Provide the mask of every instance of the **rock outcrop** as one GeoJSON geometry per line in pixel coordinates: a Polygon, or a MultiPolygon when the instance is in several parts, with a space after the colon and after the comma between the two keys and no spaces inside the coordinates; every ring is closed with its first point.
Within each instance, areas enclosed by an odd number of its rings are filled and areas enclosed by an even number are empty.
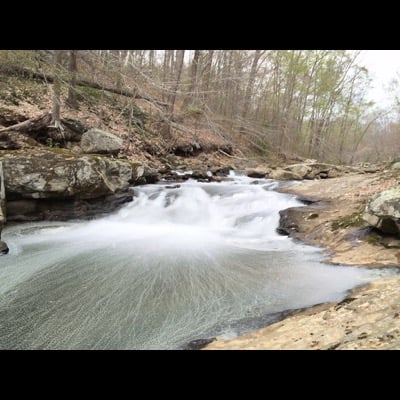
{"type": "Polygon", "coordinates": [[[156,183],[160,178],[158,171],[152,168],[142,164],[132,163],[132,177],[130,181],[130,183],[137,185],[141,184],[145,184],[156,183]]]}
{"type": "Polygon", "coordinates": [[[67,199],[40,199],[36,200],[32,199],[12,200],[7,202],[7,213],[9,221],[22,222],[46,220],[53,221],[63,221],[73,219],[84,219],[93,218],[116,210],[121,207],[124,203],[132,201],[133,197],[132,193],[121,193],[89,199],[81,199],[77,198],[67,199]]]}
{"type": "Polygon", "coordinates": [[[310,206],[306,207],[292,207],[279,211],[280,218],[279,223],[277,230],[278,233],[291,236],[296,232],[302,232],[306,230],[307,224],[307,220],[318,218],[319,208],[318,206],[310,206]]]}
{"type": "Polygon", "coordinates": [[[94,198],[127,190],[132,174],[132,168],[130,163],[99,156],[80,156],[64,150],[57,149],[53,151],[43,150],[35,150],[30,154],[23,152],[8,152],[0,157],[3,162],[6,193],[9,200],[17,198],[30,198],[34,199],[45,198],[70,198],[78,196],[83,199],[94,198]]]}
{"type": "Polygon", "coordinates": [[[116,154],[123,149],[123,143],[122,139],[111,133],[97,129],[91,129],[84,133],[83,133],[80,144],[81,148],[84,153],[109,154],[116,154]]]}
{"type": "Polygon", "coordinates": [[[375,195],[371,199],[367,204],[365,211],[363,214],[363,219],[369,224],[385,233],[392,234],[400,234],[400,185],[396,186],[375,195]]]}
{"type": "Polygon", "coordinates": [[[7,254],[9,251],[8,247],[6,243],[4,241],[0,240],[0,255],[7,254]]]}
{"type": "Polygon", "coordinates": [[[376,172],[377,169],[365,168],[360,169],[348,166],[339,166],[331,164],[321,163],[315,162],[313,159],[308,162],[288,165],[283,167],[278,167],[270,171],[266,171],[267,177],[278,180],[306,180],[323,179],[340,177],[350,173],[369,173],[376,172]]]}
{"type": "Polygon", "coordinates": [[[30,154],[25,151],[10,151],[0,155],[0,160],[3,164],[5,187],[7,198],[7,218],[11,221],[28,221],[46,219],[58,219],[81,218],[112,211],[120,206],[124,202],[132,200],[132,194],[128,191],[130,183],[134,181],[138,172],[134,165],[126,161],[117,160],[98,155],[78,155],[67,150],[55,149],[51,150],[35,149],[30,154]]]}
{"type": "Polygon", "coordinates": [[[270,179],[283,180],[301,180],[302,178],[301,176],[293,172],[281,168],[277,168],[277,169],[271,171],[268,176],[270,179]]]}
{"type": "Polygon", "coordinates": [[[360,288],[353,290],[350,296],[340,302],[318,305],[265,328],[236,338],[224,340],[218,339],[205,347],[206,350],[219,349],[230,350],[249,349],[277,349],[308,350],[318,349],[323,350],[340,349],[344,350],[357,349],[400,349],[400,302],[399,279],[395,278],[375,282],[360,288]]]}
{"type": "Polygon", "coordinates": [[[283,169],[289,171],[300,177],[300,179],[318,179],[335,178],[343,175],[351,170],[351,169],[344,167],[329,164],[312,162],[310,163],[305,163],[289,165],[283,169]]]}
{"type": "Polygon", "coordinates": [[[245,172],[248,177],[257,178],[264,178],[269,175],[272,171],[271,168],[263,166],[259,166],[256,168],[247,168],[246,167],[245,172]]]}
{"type": "MultiPolygon", "coordinates": [[[[233,339],[224,340],[219,338],[204,349],[392,349],[400,349],[400,306],[399,292],[400,279],[396,278],[375,282],[361,288],[354,289],[347,298],[339,302],[319,305],[293,315],[288,318],[264,328],[233,339]]],[[[382,171],[366,177],[365,172],[327,180],[313,180],[282,188],[278,191],[290,193],[313,200],[311,205],[306,207],[294,207],[280,212],[281,217],[280,228],[281,232],[314,245],[323,245],[329,252],[329,257],[326,261],[334,264],[361,265],[372,267],[393,266],[397,268],[399,260],[398,240],[387,235],[388,241],[381,244],[368,241],[371,230],[361,225],[359,216],[365,206],[365,201],[373,194],[382,191],[382,186],[390,187],[398,182],[398,174],[382,171]]],[[[384,196],[393,199],[393,195],[399,188],[399,184],[389,191],[384,196]]],[[[381,193],[373,197],[370,206],[380,197],[381,193]]]]}

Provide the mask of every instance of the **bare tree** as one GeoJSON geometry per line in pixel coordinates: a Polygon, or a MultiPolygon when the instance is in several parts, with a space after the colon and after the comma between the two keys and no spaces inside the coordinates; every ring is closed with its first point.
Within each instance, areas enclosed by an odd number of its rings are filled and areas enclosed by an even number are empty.
{"type": "Polygon", "coordinates": [[[242,113],[241,117],[244,119],[246,118],[248,113],[251,102],[251,98],[254,86],[257,70],[258,64],[260,57],[265,53],[265,49],[264,51],[260,50],[255,50],[254,54],[251,68],[248,82],[246,88],[244,98],[242,113]]]}
{"type": "Polygon", "coordinates": [[[189,87],[188,94],[185,98],[183,103],[183,107],[186,107],[195,97],[194,91],[197,90],[197,79],[198,67],[200,55],[200,50],[195,50],[191,66],[190,86],[189,87]]]}
{"type": "Polygon", "coordinates": [[[213,62],[214,50],[208,50],[205,65],[203,71],[202,70],[203,85],[202,89],[204,93],[204,97],[206,98],[207,97],[211,79],[212,63],[213,62]]]}
{"type": "Polygon", "coordinates": [[[78,104],[76,90],[76,86],[77,64],[77,58],[78,50],[70,50],[69,64],[70,82],[68,90],[68,95],[67,99],[66,104],[72,108],[77,110],[78,108],[78,104]]]}
{"type": "Polygon", "coordinates": [[[61,124],[60,113],[61,99],[60,101],[61,83],[61,71],[60,71],[62,56],[62,50],[54,50],[54,68],[55,70],[53,88],[53,105],[52,114],[51,127],[53,127],[60,131],[63,131],[63,128],[61,124]]]}
{"type": "Polygon", "coordinates": [[[179,86],[183,65],[185,50],[177,50],[177,52],[175,66],[174,71],[175,69],[175,76],[173,84],[174,85],[172,89],[171,94],[169,101],[169,106],[168,111],[169,117],[171,120],[173,116],[176,99],[177,93],[179,86]]]}

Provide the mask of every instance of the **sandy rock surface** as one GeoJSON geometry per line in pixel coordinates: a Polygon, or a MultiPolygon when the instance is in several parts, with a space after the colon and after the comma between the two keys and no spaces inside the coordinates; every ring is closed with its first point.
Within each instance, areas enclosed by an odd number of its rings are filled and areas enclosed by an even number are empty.
{"type": "MultiPolygon", "coordinates": [[[[400,278],[380,280],[356,289],[345,299],[340,302],[319,305],[293,315],[279,322],[254,332],[229,340],[218,339],[208,345],[204,349],[371,349],[400,349],[400,278]]],[[[300,239],[308,243],[325,247],[329,256],[328,262],[349,265],[357,265],[369,267],[378,267],[389,266],[398,269],[400,262],[400,250],[397,246],[399,239],[393,236],[374,242],[371,230],[361,217],[369,198],[375,194],[396,185],[398,181],[397,173],[378,172],[369,174],[354,174],[336,178],[297,183],[289,187],[282,188],[281,191],[296,194],[301,198],[314,201],[310,206],[300,207],[282,214],[290,216],[286,223],[292,226],[290,236],[300,239]]]]}

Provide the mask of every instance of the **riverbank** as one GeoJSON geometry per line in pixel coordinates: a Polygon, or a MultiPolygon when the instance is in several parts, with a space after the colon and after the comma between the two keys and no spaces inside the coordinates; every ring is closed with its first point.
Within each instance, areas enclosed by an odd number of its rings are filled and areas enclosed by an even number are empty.
{"type": "MultiPolygon", "coordinates": [[[[204,348],[209,350],[216,349],[400,349],[400,300],[399,296],[400,278],[392,278],[374,282],[354,290],[342,301],[315,306],[262,329],[230,340],[218,339],[204,348]]],[[[377,238],[377,234],[364,225],[359,217],[365,206],[366,201],[371,195],[397,184],[396,172],[383,171],[369,174],[355,174],[327,180],[318,180],[298,183],[279,190],[295,194],[311,202],[309,206],[298,208],[289,214],[290,222],[286,225],[293,227],[290,236],[310,244],[325,247],[328,257],[325,262],[346,265],[357,265],[371,268],[398,267],[400,256],[399,245],[395,237],[377,238]]],[[[289,215],[282,210],[281,216],[289,215]]]]}
{"type": "Polygon", "coordinates": [[[353,290],[347,298],[340,302],[319,305],[289,317],[280,322],[271,325],[263,329],[229,340],[218,339],[204,348],[210,350],[242,350],[291,349],[296,350],[361,349],[400,349],[400,294],[399,290],[400,278],[374,282],[361,288],[353,290]]]}

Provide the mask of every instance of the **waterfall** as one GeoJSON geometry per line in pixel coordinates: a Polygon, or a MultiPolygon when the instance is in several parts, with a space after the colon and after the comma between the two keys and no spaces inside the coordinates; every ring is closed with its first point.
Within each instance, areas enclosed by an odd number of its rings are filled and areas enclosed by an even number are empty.
{"type": "Polygon", "coordinates": [[[229,337],[257,328],[252,321],[265,321],[267,316],[288,310],[343,298],[350,288],[377,278],[384,270],[374,271],[365,269],[326,265],[320,262],[322,255],[319,249],[301,244],[276,233],[280,209],[301,205],[294,196],[275,192],[278,182],[231,175],[230,180],[219,183],[199,183],[191,179],[173,188],[167,188],[165,184],[149,185],[134,188],[134,200],[115,213],[97,220],[85,221],[31,223],[6,227],[3,233],[9,245],[10,254],[0,259],[0,349],[172,349],[182,347],[191,340],[218,335],[229,337]]]}

